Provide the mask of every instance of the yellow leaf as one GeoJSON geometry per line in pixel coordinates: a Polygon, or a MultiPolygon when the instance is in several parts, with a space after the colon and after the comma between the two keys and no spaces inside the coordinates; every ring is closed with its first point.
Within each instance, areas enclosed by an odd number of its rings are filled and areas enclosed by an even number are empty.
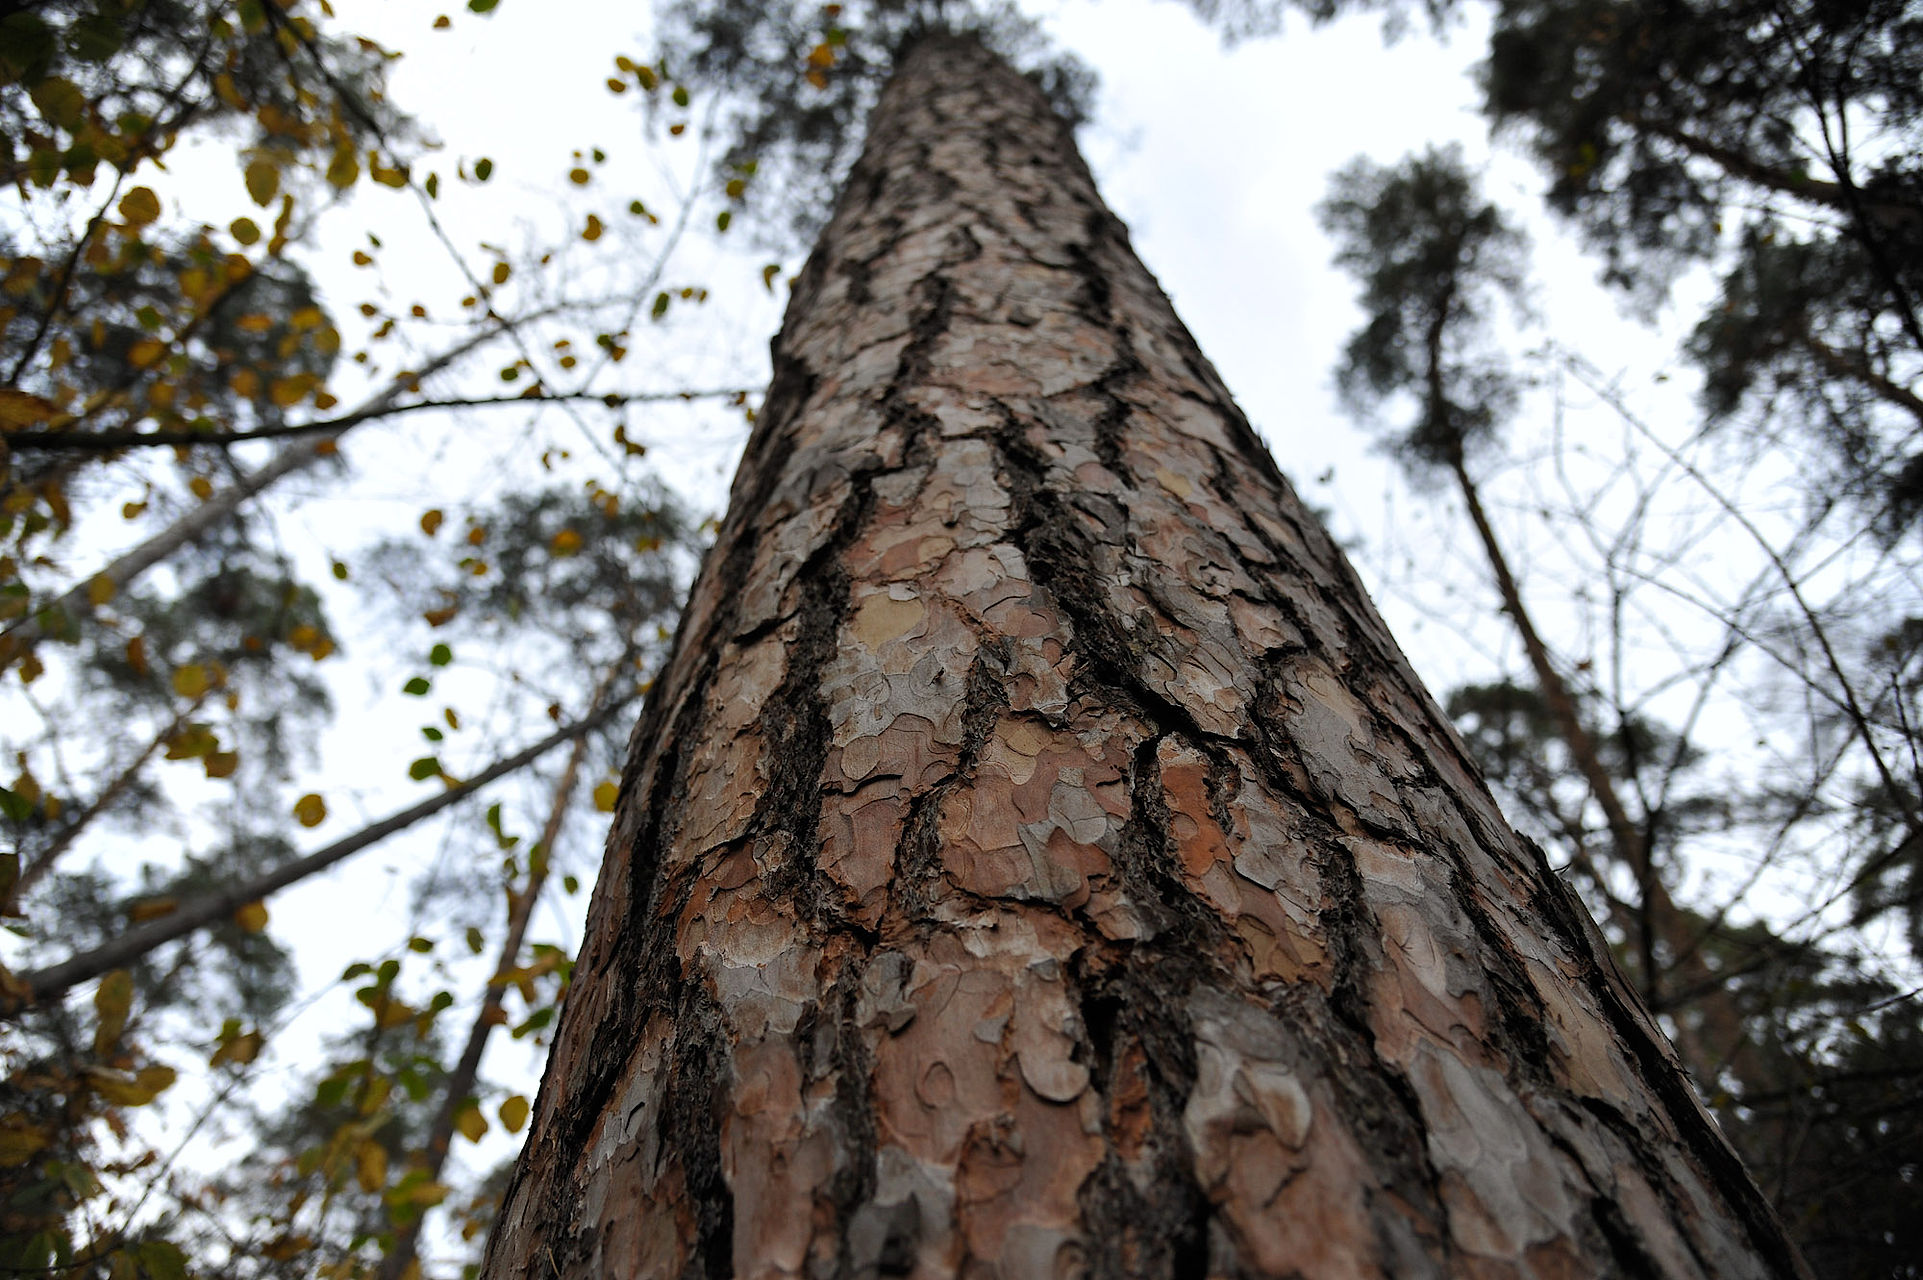
{"type": "Polygon", "coordinates": [[[805,79],[817,89],[826,89],[828,82],[826,75],[818,69],[812,67],[806,72],[805,79]]]}
{"type": "Polygon", "coordinates": [[[178,907],[178,901],[170,896],[138,902],[132,905],[128,913],[130,921],[136,924],[163,917],[173,913],[178,907]]]}
{"type": "Polygon", "coordinates": [[[94,1039],[94,1051],[97,1056],[107,1057],[118,1043],[129,1016],[133,994],[132,977],[127,970],[117,969],[104,976],[96,989],[94,1000],[98,1023],[94,1039]]]}
{"type": "Polygon", "coordinates": [[[257,159],[247,165],[244,172],[244,179],[247,191],[256,204],[264,207],[270,203],[279,192],[280,184],[280,173],[275,165],[265,159],[257,159]]]}
{"type": "Polygon", "coordinates": [[[619,791],[618,787],[614,782],[604,781],[594,788],[593,797],[597,810],[601,812],[612,812],[615,806],[619,791]]]}
{"type": "Polygon", "coordinates": [[[598,216],[590,214],[587,219],[586,225],[582,233],[582,239],[592,242],[599,239],[603,232],[604,227],[598,216]]]}
{"type": "Polygon", "coordinates": [[[129,224],[141,226],[151,223],[160,216],[161,206],[157,195],[148,187],[139,186],[128,192],[119,202],[118,211],[129,224]]]}
{"type": "MultiPolygon", "coordinates": [[[[221,752],[215,751],[205,756],[203,760],[204,771],[207,777],[213,779],[222,779],[233,775],[237,770],[239,759],[238,752],[221,752]]],[[[234,694],[229,694],[229,702],[238,701],[234,694]]]]}
{"type": "Polygon", "coordinates": [[[293,813],[302,826],[312,828],[324,821],[327,815],[326,805],[320,794],[308,793],[300,798],[293,807],[293,813]]]}
{"type": "MultiPolygon", "coordinates": [[[[257,1030],[244,1033],[230,1034],[224,1030],[220,1043],[209,1060],[209,1066],[218,1066],[229,1063],[244,1065],[256,1060],[263,1046],[264,1038],[257,1030]]],[[[230,1026],[230,1030],[237,1029],[237,1022],[230,1026]]]]}
{"type": "Polygon", "coordinates": [[[505,262],[496,262],[492,270],[492,280],[497,285],[504,284],[509,278],[511,274],[511,266],[505,262]]]}
{"type": "Polygon", "coordinates": [[[835,61],[835,53],[833,48],[825,42],[814,47],[811,51],[807,60],[810,67],[824,69],[832,67],[835,61]]]}
{"type": "Polygon", "coordinates": [[[212,497],[213,490],[212,482],[205,476],[194,476],[189,483],[189,489],[198,498],[204,501],[212,497]]]}
{"type": "Polygon", "coordinates": [[[570,170],[569,175],[570,181],[576,185],[585,185],[591,181],[591,174],[586,168],[577,167],[570,170]]]}
{"type": "Polygon", "coordinates": [[[455,1128],[471,1142],[478,1143],[487,1132],[489,1125],[479,1107],[470,1102],[455,1117],[455,1128]]]}
{"type": "Polygon", "coordinates": [[[206,668],[200,664],[190,664],[176,669],[172,677],[172,687],[179,696],[187,698],[196,698],[205,693],[210,686],[210,679],[206,668]]]}
{"type": "Polygon", "coordinates": [[[388,1164],[387,1153],[378,1143],[371,1140],[363,1140],[356,1151],[356,1177],[361,1190],[371,1193],[383,1189],[387,1180],[388,1164]]]}
{"type": "Polygon", "coordinates": [[[262,932],[268,924],[269,912],[262,901],[254,901],[243,906],[234,913],[234,921],[243,931],[251,934],[262,932]]]}
{"type": "Polygon", "coordinates": [[[0,1168],[13,1168],[24,1164],[49,1143],[50,1139],[48,1134],[37,1128],[0,1128],[0,1168]]]}
{"type": "Polygon", "coordinates": [[[229,384],[238,395],[251,399],[257,396],[261,388],[261,380],[259,375],[253,368],[242,368],[233,372],[229,378],[229,384]]]}
{"type": "Polygon", "coordinates": [[[430,509],[421,516],[419,522],[420,527],[425,534],[430,537],[435,536],[445,519],[444,512],[440,509],[430,509]]]}
{"type": "Polygon", "coordinates": [[[295,310],[288,318],[289,327],[297,332],[304,332],[318,327],[324,323],[326,317],[319,307],[307,306],[295,310]]]}
{"type": "Polygon", "coordinates": [[[38,426],[59,415],[59,407],[50,401],[35,395],[9,388],[0,388],[0,429],[38,426]]]}
{"type": "Polygon", "coordinates": [[[235,322],[236,328],[245,333],[256,334],[266,333],[273,329],[275,322],[272,317],[263,313],[250,313],[240,316],[235,322]]]}
{"type": "Polygon", "coordinates": [[[144,635],[136,635],[126,643],[126,657],[129,665],[137,676],[145,676],[149,670],[144,635]]]}
{"type": "Polygon", "coordinates": [[[577,553],[583,545],[583,539],[579,533],[571,529],[563,529],[552,538],[549,546],[556,556],[568,556],[577,553]]]}
{"type": "Polygon", "coordinates": [[[338,189],[345,189],[352,186],[360,177],[360,162],[354,151],[350,148],[343,147],[335,153],[326,173],[327,181],[338,189]]]}
{"type": "Polygon", "coordinates": [[[250,246],[258,242],[261,236],[260,227],[250,219],[242,217],[233,220],[229,227],[230,233],[237,242],[243,245],[250,246]]]}
{"type": "Polygon", "coordinates": [[[128,356],[129,362],[137,368],[146,368],[156,363],[164,354],[166,350],[165,344],[155,339],[140,339],[129,348],[128,356]]]}
{"type": "Polygon", "coordinates": [[[87,593],[90,604],[96,607],[103,605],[112,599],[117,592],[117,585],[109,575],[102,573],[94,576],[88,583],[87,593]]]}
{"type": "Polygon", "coordinates": [[[499,1119],[509,1133],[519,1133],[526,1123],[530,1108],[528,1100],[525,1096],[517,1094],[504,1100],[498,1110],[499,1119]]]}
{"type": "Polygon", "coordinates": [[[94,1066],[83,1068],[83,1074],[96,1093],[113,1105],[131,1107],[146,1105],[175,1082],[176,1072],[170,1067],[154,1064],[130,1073],[94,1066]]]}

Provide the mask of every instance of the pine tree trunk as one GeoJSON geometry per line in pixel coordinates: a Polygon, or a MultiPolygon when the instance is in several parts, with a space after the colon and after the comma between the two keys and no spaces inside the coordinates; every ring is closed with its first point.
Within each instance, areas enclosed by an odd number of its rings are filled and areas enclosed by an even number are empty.
{"type": "Polygon", "coordinates": [[[931,37],[909,55],[875,113],[870,141],[795,292],[775,353],[775,378],[671,658],[636,734],[610,848],[525,1153],[508,1190],[485,1270],[490,1277],[1799,1276],[1802,1266],[1574,901],[1506,823],[1327,535],[1295,497],[1102,204],[1068,134],[1030,85],[971,42],[931,37]]]}

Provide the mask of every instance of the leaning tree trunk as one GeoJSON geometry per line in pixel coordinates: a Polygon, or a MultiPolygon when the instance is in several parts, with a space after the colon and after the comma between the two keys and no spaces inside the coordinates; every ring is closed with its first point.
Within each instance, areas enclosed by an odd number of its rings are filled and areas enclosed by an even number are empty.
{"type": "Polygon", "coordinates": [[[1328,536],[1293,494],[1102,204],[1068,134],[1035,89],[972,42],[933,37],[914,48],[877,108],[867,149],[794,292],[767,400],[672,656],[635,736],[612,839],[527,1147],[507,1192],[485,1269],[490,1277],[1794,1276],[1802,1266],[1573,900],[1504,820],[1328,536]]]}

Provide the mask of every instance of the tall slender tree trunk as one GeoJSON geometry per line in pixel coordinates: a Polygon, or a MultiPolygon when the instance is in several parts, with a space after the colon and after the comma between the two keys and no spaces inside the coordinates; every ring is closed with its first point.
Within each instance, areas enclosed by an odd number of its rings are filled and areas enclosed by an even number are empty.
{"type": "Polygon", "coordinates": [[[1101,202],[1068,134],[1029,84],[970,41],[930,37],[908,55],[877,109],[868,146],[796,290],[775,353],[775,380],[735,482],[733,502],[636,735],[603,873],[526,1150],[507,1192],[485,1270],[490,1277],[1794,1276],[1802,1266],[1578,907],[1501,816],[1330,539],[1292,493],[1101,202]]]}

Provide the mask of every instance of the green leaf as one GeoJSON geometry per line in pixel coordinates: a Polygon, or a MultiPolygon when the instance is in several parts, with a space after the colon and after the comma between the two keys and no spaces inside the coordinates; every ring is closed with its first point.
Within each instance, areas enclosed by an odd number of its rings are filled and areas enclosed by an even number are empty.
{"type": "Polygon", "coordinates": [[[409,777],[414,780],[421,781],[437,776],[442,772],[441,766],[437,758],[431,756],[420,758],[412,762],[408,769],[409,777]]]}
{"type": "Polygon", "coordinates": [[[431,742],[440,742],[444,740],[445,735],[441,730],[433,726],[424,726],[421,731],[424,737],[431,742]]]}
{"type": "Polygon", "coordinates": [[[403,693],[414,696],[424,696],[431,690],[431,683],[426,677],[416,676],[407,681],[402,688],[403,693]]]}
{"type": "Polygon", "coordinates": [[[76,129],[85,122],[87,102],[84,92],[71,81],[57,76],[41,80],[32,86],[29,96],[47,120],[56,125],[71,130],[76,129]]]}
{"type": "Polygon", "coordinates": [[[185,1255],[180,1248],[170,1242],[157,1240],[145,1242],[137,1246],[134,1251],[142,1272],[154,1280],[187,1280],[188,1274],[185,1255]]]}
{"type": "Polygon", "coordinates": [[[664,291],[657,294],[650,311],[651,319],[660,320],[668,311],[671,301],[671,296],[664,291]]]}
{"type": "Polygon", "coordinates": [[[67,37],[69,49],[77,59],[90,62],[103,62],[121,49],[125,41],[125,33],[121,22],[105,12],[96,12],[79,19],[68,28],[67,37]]]}
{"type": "Polygon", "coordinates": [[[33,812],[33,805],[11,790],[0,786],[0,815],[11,821],[24,822],[33,812]]]}
{"type": "Polygon", "coordinates": [[[448,665],[452,659],[451,647],[444,643],[438,643],[431,649],[428,660],[432,666],[441,667],[448,665]]]}
{"type": "Polygon", "coordinates": [[[55,51],[55,39],[52,30],[44,21],[29,13],[15,12],[0,20],[0,68],[9,80],[31,82],[43,77],[55,51]]]}
{"type": "Polygon", "coordinates": [[[491,159],[481,158],[474,164],[474,173],[476,181],[484,183],[490,179],[494,167],[491,159]]]}
{"type": "Polygon", "coordinates": [[[479,14],[489,13],[498,7],[499,0],[468,0],[467,6],[470,11],[479,14]]]}
{"type": "Polygon", "coordinates": [[[553,1019],[556,1013],[551,1006],[536,1010],[530,1017],[510,1031],[513,1039],[521,1039],[546,1027],[553,1019]]]}

